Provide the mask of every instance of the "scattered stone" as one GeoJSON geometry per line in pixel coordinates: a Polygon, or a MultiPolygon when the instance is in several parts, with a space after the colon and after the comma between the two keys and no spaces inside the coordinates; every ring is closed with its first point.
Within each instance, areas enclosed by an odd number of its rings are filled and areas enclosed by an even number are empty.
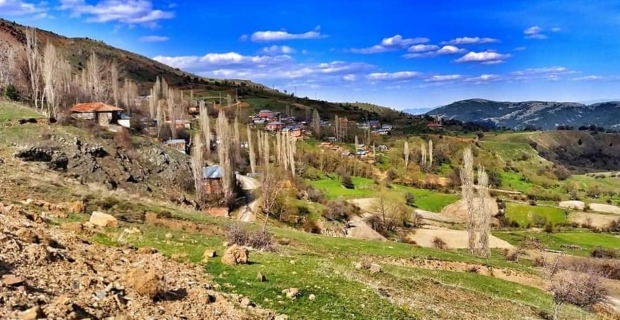
{"type": "Polygon", "coordinates": [[[176,253],[171,256],[171,259],[177,261],[184,260],[188,258],[188,254],[186,253],[176,253]]]}
{"type": "Polygon", "coordinates": [[[32,229],[28,228],[19,228],[21,229],[17,230],[16,235],[23,241],[27,243],[38,243],[40,239],[39,238],[38,236],[32,229]]]}
{"type": "Polygon", "coordinates": [[[141,295],[153,299],[158,295],[163,292],[162,281],[162,277],[153,269],[146,270],[142,268],[136,268],[127,273],[125,277],[125,281],[128,288],[141,295]]]}
{"type": "Polygon", "coordinates": [[[363,269],[363,266],[361,262],[358,262],[357,264],[356,262],[355,269],[359,270],[363,269]]]}
{"type": "Polygon", "coordinates": [[[317,297],[313,294],[310,294],[308,298],[309,300],[314,301],[316,298],[317,297]]]}
{"type": "Polygon", "coordinates": [[[118,220],[113,216],[112,215],[97,211],[94,211],[91,216],[89,222],[96,226],[104,227],[117,228],[119,224],[118,225],[118,220]]]}
{"type": "Polygon", "coordinates": [[[374,274],[377,273],[381,273],[382,271],[382,267],[380,265],[373,263],[370,267],[370,273],[374,274]]]}
{"type": "Polygon", "coordinates": [[[16,276],[12,274],[2,275],[2,283],[6,286],[18,286],[24,283],[25,280],[22,277],[16,276]]]}
{"type": "Polygon", "coordinates": [[[211,249],[206,249],[203,254],[203,261],[207,262],[206,261],[210,258],[212,258],[216,257],[216,251],[211,249]]]}
{"type": "Polygon", "coordinates": [[[258,272],[256,279],[260,282],[265,282],[266,280],[265,274],[264,276],[261,272],[258,272]]]}
{"type": "Polygon", "coordinates": [[[293,265],[297,264],[296,263],[296,261],[294,260],[290,260],[290,264],[293,265]]]}
{"type": "Polygon", "coordinates": [[[124,233],[129,234],[141,234],[141,231],[137,228],[136,227],[129,229],[125,228],[123,231],[124,233]]]}
{"type": "Polygon", "coordinates": [[[80,201],[75,201],[70,203],[66,206],[67,208],[67,212],[70,213],[75,213],[77,214],[82,213],[85,211],[85,207],[84,202],[80,201]]]}
{"type": "Polygon", "coordinates": [[[286,297],[290,299],[294,299],[298,296],[299,292],[299,289],[297,288],[290,288],[282,291],[282,293],[286,295],[286,297]]]}
{"type": "Polygon", "coordinates": [[[522,291],[521,290],[517,290],[516,293],[518,294],[522,294],[522,291]]]}
{"type": "Polygon", "coordinates": [[[253,306],[253,304],[249,298],[247,297],[243,297],[240,302],[241,306],[248,308],[247,307],[253,306]]]}
{"type": "Polygon", "coordinates": [[[230,247],[226,250],[224,255],[221,260],[224,264],[230,265],[247,264],[249,260],[249,251],[245,248],[239,246],[235,244],[230,247]]]}
{"type": "Polygon", "coordinates": [[[39,306],[35,306],[25,311],[21,314],[21,320],[35,320],[41,318],[45,318],[45,316],[43,312],[39,306]]]}
{"type": "Polygon", "coordinates": [[[154,254],[158,252],[157,249],[149,247],[142,247],[137,250],[137,253],[142,254],[154,254]]]}
{"type": "Polygon", "coordinates": [[[287,320],[290,318],[286,315],[282,314],[283,315],[277,315],[274,320],[287,320]]]}
{"type": "Polygon", "coordinates": [[[174,236],[170,233],[167,233],[165,236],[166,239],[172,239],[173,237],[174,236]]]}
{"type": "Polygon", "coordinates": [[[66,223],[61,224],[61,228],[65,230],[70,231],[77,233],[79,233],[83,231],[83,227],[82,223],[78,222],[70,222],[66,223]]]}

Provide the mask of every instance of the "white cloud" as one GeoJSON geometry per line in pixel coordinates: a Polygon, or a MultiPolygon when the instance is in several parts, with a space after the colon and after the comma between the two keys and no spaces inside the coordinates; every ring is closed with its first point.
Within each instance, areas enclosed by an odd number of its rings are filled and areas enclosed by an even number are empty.
{"type": "Polygon", "coordinates": [[[457,80],[462,78],[462,75],[458,74],[452,74],[450,75],[435,75],[430,78],[423,80],[426,82],[437,82],[452,81],[457,80]]]}
{"type": "Polygon", "coordinates": [[[99,23],[110,22],[117,22],[132,25],[157,26],[157,22],[161,20],[174,18],[175,14],[173,11],[166,11],[153,8],[153,3],[149,0],[103,0],[94,4],[89,4],[84,0],[60,0],[61,5],[59,10],[65,10],[70,11],[72,16],[79,17],[83,15],[88,16],[86,21],[99,23]]]}
{"type": "Polygon", "coordinates": [[[561,66],[554,66],[552,67],[532,68],[528,68],[523,70],[515,71],[510,73],[514,80],[526,81],[536,79],[557,80],[564,75],[575,74],[576,72],[565,67],[561,66]]]}
{"type": "Polygon", "coordinates": [[[356,80],[376,67],[367,63],[355,62],[334,61],[320,63],[296,62],[291,56],[283,54],[277,55],[244,55],[234,52],[226,53],[209,53],[203,56],[184,56],[172,57],[158,56],[153,59],[171,66],[208,77],[246,79],[257,81],[265,81],[289,87],[294,84],[301,86],[309,86],[314,87],[326,85],[339,85],[356,80]]]}
{"type": "Polygon", "coordinates": [[[42,3],[36,4],[20,0],[0,0],[0,14],[8,16],[16,16],[33,14],[37,14],[35,18],[41,18],[48,17],[46,13],[48,10],[46,3],[42,3]]]}
{"type": "Polygon", "coordinates": [[[431,45],[419,44],[418,45],[414,45],[409,48],[407,52],[411,52],[415,53],[431,51],[439,49],[439,46],[435,45],[431,45]]]}
{"type": "Polygon", "coordinates": [[[542,27],[536,26],[532,26],[532,27],[525,29],[524,32],[525,38],[530,39],[547,39],[546,35],[542,33],[543,31],[542,27]]]}
{"type": "Polygon", "coordinates": [[[482,75],[475,77],[470,77],[463,80],[466,82],[468,82],[476,84],[480,84],[492,82],[501,80],[502,78],[501,76],[493,74],[482,74],[482,75]]]}
{"type": "Polygon", "coordinates": [[[498,39],[486,37],[462,37],[460,38],[456,38],[449,41],[445,41],[441,43],[444,44],[461,45],[472,44],[477,44],[496,43],[500,42],[498,39]]]}
{"type": "MultiPolygon", "coordinates": [[[[455,46],[450,45],[446,45],[438,49],[439,50],[421,52],[410,53],[403,55],[403,57],[408,58],[423,58],[434,57],[440,55],[444,55],[460,53],[466,52],[466,50],[455,46]]],[[[436,49],[440,47],[434,46],[436,49]]]]}
{"type": "Polygon", "coordinates": [[[494,64],[501,63],[512,55],[508,54],[502,54],[497,52],[491,51],[485,51],[483,52],[470,52],[460,58],[454,61],[458,63],[473,62],[479,62],[483,64],[494,64]]]}
{"type": "Polygon", "coordinates": [[[596,75],[590,75],[588,76],[578,77],[570,79],[573,81],[589,81],[600,80],[604,79],[604,77],[596,75]]]}
{"type": "Polygon", "coordinates": [[[555,32],[559,32],[563,30],[559,27],[554,27],[550,29],[552,30],[550,31],[555,32]]]}
{"type": "Polygon", "coordinates": [[[241,39],[244,40],[248,39],[248,38],[254,42],[270,42],[291,40],[308,39],[317,39],[326,37],[327,36],[320,33],[320,27],[318,27],[313,30],[308,32],[295,34],[296,33],[290,33],[286,31],[258,31],[254,32],[251,36],[243,35],[241,39]]]}
{"type": "Polygon", "coordinates": [[[146,36],[139,38],[139,41],[142,42],[165,42],[169,40],[169,37],[163,36],[152,35],[150,36],[146,36]]]}
{"type": "Polygon", "coordinates": [[[444,46],[435,53],[439,54],[452,54],[465,52],[466,50],[450,45],[445,45],[447,46],[444,46]]]}
{"type": "Polygon", "coordinates": [[[296,52],[296,50],[288,46],[285,45],[281,46],[274,45],[267,47],[265,47],[260,51],[266,54],[272,55],[277,54],[292,54],[296,52]]]}
{"type": "Polygon", "coordinates": [[[516,51],[524,51],[528,48],[525,46],[519,46],[521,47],[517,47],[512,50],[516,51]]]}
{"type": "Polygon", "coordinates": [[[394,35],[394,36],[383,39],[380,44],[375,45],[370,47],[358,49],[350,49],[350,52],[363,54],[367,54],[380,53],[399,50],[403,49],[415,44],[419,44],[426,43],[431,40],[427,38],[420,37],[414,38],[404,38],[400,35],[394,35]]]}
{"type": "Polygon", "coordinates": [[[420,77],[421,74],[419,72],[411,71],[399,71],[401,72],[387,73],[389,72],[376,73],[372,73],[367,75],[367,79],[373,81],[402,81],[409,80],[420,77]]]}

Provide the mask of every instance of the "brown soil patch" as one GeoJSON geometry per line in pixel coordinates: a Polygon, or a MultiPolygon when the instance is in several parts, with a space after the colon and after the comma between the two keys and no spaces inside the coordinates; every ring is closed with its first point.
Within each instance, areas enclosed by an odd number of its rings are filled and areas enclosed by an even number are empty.
{"type": "Polygon", "coordinates": [[[224,231],[218,227],[213,225],[202,224],[190,221],[175,219],[163,218],[159,218],[157,213],[151,212],[147,212],[144,217],[144,223],[148,225],[163,227],[171,230],[178,231],[189,231],[193,233],[207,234],[212,235],[223,235],[224,231]]]}
{"type": "MultiPolygon", "coordinates": [[[[426,228],[424,229],[416,229],[415,232],[408,235],[408,239],[423,247],[433,247],[433,241],[435,237],[442,239],[450,249],[459,249],[468,248],[468,234],[466,230],[455,230],[440,228],[426,228]]],[[[503,248],[507,249],[513,247],[508,242],[491,235],[489,239],[489,246],[492,248],[503,248]]]]}

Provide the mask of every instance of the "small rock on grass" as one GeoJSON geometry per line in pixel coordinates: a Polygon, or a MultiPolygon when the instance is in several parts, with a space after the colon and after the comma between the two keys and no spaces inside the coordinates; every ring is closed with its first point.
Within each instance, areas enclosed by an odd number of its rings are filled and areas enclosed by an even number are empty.
{"type": "Polygon", "coordinates": [[[297,297],[299,293],[299,289],[297,288],[290,288],[282,291],[282,293],[286,295],[287,298],[292,299],[296,298],[297,297]]]}
{"type": "Polygon", "coordinates": [[[162,277],[156,270],[152,269],[135,268],[126,274],[125,281],[128,287],[135,292],[141,295],[146,296],[152,299],[158,295],[163,292],[162,277]]]}
{"type": "Polygon", "coordinates": [[[260,272],[258,272],[256,279],[261,282],[265,282],[266,280],[266,279],[265,275],[260,272]]]}

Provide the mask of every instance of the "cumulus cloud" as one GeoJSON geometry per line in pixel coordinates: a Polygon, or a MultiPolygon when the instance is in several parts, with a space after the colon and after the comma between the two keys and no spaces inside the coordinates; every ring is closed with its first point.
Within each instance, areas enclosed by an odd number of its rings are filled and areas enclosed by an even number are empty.
{"type": "Polygon", "coordinates": [[[288,46],[285,45],[281,46],[273,45],[271,46],[262,48],[261,51],[262,52],[266,54],[272,55],[279,54],[292,54],[296,52],[296,50],[288,46]]]}
{"type": "Polygon", "coordinates": [[[550,31],[555,32],[560,32],[562,29],[559,27],[554,27],[550,29],[552,30],[550,31]]]}
{"type": "Polygon", "coordinates": [[[440,48],[438,46],[434,46],[436,50],[431,51],[419,52],[409,53],[402,56],[408,58],[423,58],[434,57],[440,55],[446,55],[450,54],[463,53],[467,50],[450,45],[446,45],[440,48]]]}
{"type": "Polygon", "coordinates": [[[431,77],[424,80],[426,82],[437,82],[452,81],[457,80],[462,78],[462,75],[458,74],[452,74],[450,75],[435,75],[431,77]]]}
{"type": "Polygon", "coordinates": [[[244,55],[234,52],[226,53],[211,53],[201,56],[182,56],[174,57],[158,56],[153,59],[173,67],[196,73],[207,77],[247,79],[258,81],[268,81],[290,86],[294,83],[299,86],[315,86],[342,84],[354,81],[376,67],[367,63],[357,62],[336,61],[317,63],[297,62],[289,55],[284,54],[274,55],[244,55]]]}
{"type": "Polygon", "coordinates": [[[320,27],[317,26],[314,30],[302,33],[290,33],[286,30],[276,31],[255,31],[251,36],[244,35],[240,38],[243,40],[249,39],[254,42],[271,42],[291,40],[310,39],[319,39],[327,36],[320,33],[320,27]]]}
{"type": "Polygon", "coordinates": [[[529,68],[512,72],[510,74],[514,80],[520,80],[522,81],[538,79],[554,80],[558,80],[562,76],[577,73],[574,71],[562,66],[555,66],[551,67],[529,68]]]}
{"type": "Polygon", "coordinates": [[[100,1],[95,4],[89,4],[84,0],[60,0],[61,5],[59,10],[65,10],[70,12],[73,17],[87,16],[87,21],[100,23],[109,22],[114,22],[132,25],[157,26],[157,22],[161,20],[174,18],[175,14],[173,11],[169,11],[154,9],[152,2],[149,0],[104,0],[100,1]]]}
{"type": "Polygon", "coordinates": [[[409,80],[420,77],[421,73],[413,71],[402,71],[396,72],[391,73],[385,72],[368,74],[366,78],[372,81],[404,81],[409,80]]]}
{"type": "Polygon", "coordinates": [[[146,36],[139,38],[139,41],[142,42],[165,42],[169,40],[169,37],[164,36],[150,35],[151,36],[146,36]]]}
{"type": "Polygon", "coordinates": [[[391,37],[385,38],[381,41],[381,43],[370,47],[364,48],[350,49],[350,52],[364,54],[369,54],[380,53],[399,50],[403,49],[415,44],[419,44],[426,43],[431,40],[427,38],[420,37],[414,38],[404,38],[398,34],[391,37]]]}
{"type": "Polygon", "coordinates": [[[482,75],[474,77],[469,77],[464,79],[465,82],[477,84],[482,84],[501,80],[502,78],[501,76],[493,74],[482,74],[482,75]]]}
{"type": "Polygon", "coordinates": [[[414,45],[409,48],[408,51],[408,52],[417,53],[431,51],[439,49],[439,46],[435,45],[431,45],[419,44],[418,45],[414,45]]]}
{"type": "Polygon", "coordinates": [[[596,75],[589,75],[587,76],[577,77],[570,79],[573,81],[589,81],[600,80],[604,79],[604,77],[596,75]]]}
{"type": "Polygon", "coordinates": [[[504,62],[504,60],[510,57],[510,54],[502,54],[497,52],[491,51],[485,51],[481,52],[470,52],[459,58],[454,61],[458,63],[474,62],[478,62],[484,64],[495,64],[504,62]]]}
{"type": "Polygon", "coordinates": [[[456,38],[449,41],[445,41],[441,43],[443,44],[460,45],[473,44],[477,44],[496,43],[500,42],[499,39],[492,38],[486,37],[459,37],[461,38],[456,38]]]}
{"type": "Polygon", "coordinates": [[[524,30],[524,32],[525,38],[530,39],[547,39],[547,35],[543,34],[543,30],[541,27],[537,26],[533,26],[524,30]]]}
{"type": "Polygon", "coordinates": [[[46,3],[35,4],[30,2],[18,0],[0,0],[0,11],[3,15],[10,16],[19,16],[23,15],[36,14],[35,18],[40,18],[47,17],[46,13],[48,10],[46,3]]]}

